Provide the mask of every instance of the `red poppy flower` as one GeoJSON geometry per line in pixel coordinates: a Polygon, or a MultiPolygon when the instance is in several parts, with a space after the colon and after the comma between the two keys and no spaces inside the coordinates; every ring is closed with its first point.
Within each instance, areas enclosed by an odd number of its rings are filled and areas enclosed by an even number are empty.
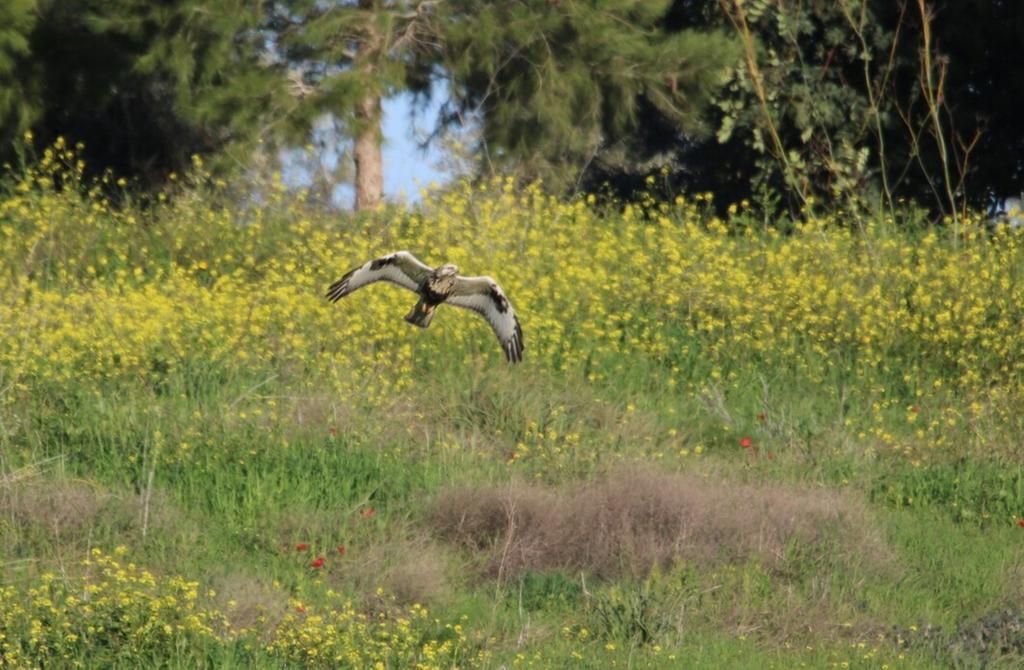
{"type": "Polygon", "coordinates": [[[375,512],[374,507],[367,507],[361,511],[361,516],[368,519],[374,516],[375,512]]]}
{"type": "Polygon", "coordinates": [[[309,545],[306,543],[300,543],[296,545],[296,550],[302,552],[300,551],[305,551],[308,549],[309,545]]]}
{"type": "Polygon", "coordinates": [[[300,605],[295,608],[296,612],[303,613],[306,611],[306,608],[300,605]]]}
{"type": "Polygon", "coordinates": [[[346,552],[346,550],[345,546],[341,545],[339,545],[336,549],[339,555],[344,556],[346,552]]]}
{"type": "Polygon", "coordinates": [[[1024,527],[1024,518],[1020,518],[1022,519],[1018,519],[1016,523],[1019,527],[1024,527]]]}
{"type": "Polygon", "coordinates": [[[311,564],[311,567],[316,568],[322,568],[325,562],[325,558],[321,556],[316,558],[311,564]]]}
{"type": "Polygon", "coordinates": [[[752,440],[748,437],[744,437],[738,442],[742,448],[750,448],[752,445],[752,440]]]}

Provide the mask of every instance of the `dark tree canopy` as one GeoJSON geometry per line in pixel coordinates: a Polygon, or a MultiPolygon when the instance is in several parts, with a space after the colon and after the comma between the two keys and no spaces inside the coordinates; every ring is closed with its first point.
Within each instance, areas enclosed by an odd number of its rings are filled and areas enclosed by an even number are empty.
{"type": "Polygon", "coordinates": [[[34,81],[29,77],[32,33],[36,23],[35,0],[10,0],[0,5],[0,143],[7,147],[17,134],[27,129],[38,117],[38,108],[34,103],[38,96],[34,81]]]}
{"type": "Polygon", "coordinates": [[[603,189],[607,183],[622,194],[646,187],[645,176],[666,170],[665,189],[713,191],[723,203],[774,193],[795,210],[811,201],[889,208],[898,197],[912,198],[942,215],[1020,193],[1024,186],[1024,72],[1024,3],[1009,0],[791,0],[416,0],[161,0],[8,0],[0,4],[0,160],[14,159],[19,137],[31,129],[39,146],[61,136],[86,143],[86,162],[95,170],[110,168],[149,187],[188,165],[193,152],[210,156],[221,166],[244,169],[258,140],[302,145],[320,115],[332,113],[342,134],[356,141],[367,166],[378,159],[381,98],[403,91],[426,91],[438,77],[449,81],[446,124],[480,124],[477,162],[482,172],[497,170],[544,178],[551,189],[603,189]]]}
{"type": "MultiPolygon", "coordinates": [[[[760,106],[748,66],[737,58],[731,81],[719,93],[707,121],[718,130],[714,139],[688,134],[657,110],[649,107],[638,141],[671,154],[673,188],[716,192],[723,204],[756,194],[759,189],[792,195],[799,190],[826,203],[851,196],[878,203],[888,189],[894,197],[912,198],[938,212],[948,212],[941,153],[923,89],[922,61],[924,25],[918,0],[752,0],[739,6],[753,39],[754,62],[767,90],[766,106],[760,106]],[[769,119],[785,152],[772,151],[769,119]]],[[[1017,52],[1024,41],[1024,3],[1001,0],[951,0],[923,5],[929,17],[933,85],[954,198],[958,203],[985,207],[991,200],[1019,194],[1024,187],[1024,101],[1024,61],[1017,52]]],[[[739,5],[731,0],[675,0],[663,23],[669,31],[733,27],[739,5]]],[[[597,166],[592,182],[610,180],[626,192],[643,181],[612,166],[597,166]]]]}
{"type": "Polygon", "coordinates": [[[488,2],[465,0],[446,3],[445,66],[453,82],[452,118],[480,117],[483,127],[482,149],[491,165],[513,163],[521,174],[547,177],[563,183],[596,161],[626,172],[640,170],[658,154],[643,141],[650,109],[678,134],[702,135],[709,131],[702,116],[726,69],[737,56],[736,43],[721,30],[666,30],[663,23],[671,1],[591,0],[567,2],[544,0],[495,0],[488,2]]]}
{"type": "MultiPolygon", "coordinates": [[[[970,173],[966,188],[968,196],[980,204],[989,196],[1005,197],[1020,194],[1024,189],[1024,56],[1024,3],[1014,0],[946,0],[930,3],[935,14],[932,28],[937,49],[946,62],[945,96],[948,102],[949,123],[969,143],[977,132],[978,141],[971,152],[969,165],[970,173]]],[[[885,26],[895,26],[898,16],[893,3],[876,0],[876,14],[885,26]]],[[[910,63],[916,55],[913,39],[903,42],[901,58],[910,63]]],[[[905,73],[898,86],[909,88],[914,84],[911,73],[905,73]]],[[[917,15],[911,15],[910,31],[920,31],[920,23],[917,15]]]]}
{"type": "MultiPolygon", "coordinates": [[[[18,0],[29,18],[18,23],[27,48],[14,49],[14,74],[5,76],[5,57],[0,54],[0,119],[4,120],[0,153],[8,160],[12,154],[12,139],[31,128],[39,145],[49,144],[59,135],[84,144],[87,165],[93,170],[108,169],[138,178],[143,184],[154,185],[189,164],[190,155],[218,153],[238,142],[255,138],[274,113],[275,80],[259,61],[258,6],[250,1],[211,3],[195,0],[153,3],[142,0],[18,0]],[[4,104],[14,92],[18,104],[4,104]]],[[[0,44],[12,44],[0,31],[0,44]]]]}

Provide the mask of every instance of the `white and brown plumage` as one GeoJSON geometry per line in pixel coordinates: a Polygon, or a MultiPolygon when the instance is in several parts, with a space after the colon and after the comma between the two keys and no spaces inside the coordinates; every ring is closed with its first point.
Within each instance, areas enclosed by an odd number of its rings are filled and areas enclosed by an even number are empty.
{"type": "Polygon", "coordinates": [[[407,251],[400,251],[370,261],[350,271],[329,287],[326,297],[334,302],[365,286],[380,281],[387,281],[415,292],[420,299],[405,318],[408,322],[423,328],[428,327],[438,304],[447,303],[477,312],[487,320],[496,335],[509,362],[516,363],[521,362],[524,347],[522,330],[509,300],[495,281],[488,276],[474,277],[458,276],[458,266],[448,263],[433,270],[407,251]]]}

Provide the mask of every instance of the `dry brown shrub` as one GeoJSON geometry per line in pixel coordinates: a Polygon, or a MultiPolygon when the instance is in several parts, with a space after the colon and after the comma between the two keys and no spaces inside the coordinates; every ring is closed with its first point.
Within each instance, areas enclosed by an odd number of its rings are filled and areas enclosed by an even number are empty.
{"type": "Polygon", "coordinates": [[[558,541],[553,531],[561,526],[562,501],[549,491],[514,482],[504,488],[490,487],[461,488],[442,494],[435,502],[430,514],[431,524],[441,538],[473,550],[490,554],[485,571],[500,577],[530,569],[557,567],[550,562],[552,543],[558,541]]]}
{"type": "Polygon", "coordinates": [[[603,480],[560,493],[519,483],[501,487],[460,488],[441,495],[434,503],[429,520],[440,537],[486,555],[486,572],[500,578],[529,570],[581,570],[604,577],[626,574],[643,575],[656,566],[666,568],[675,561],[741,563],[753,559],[770,569],[783,569],[791,547],[828,560],[884,560],[884,544],[871,527],[864,506],[846,496],[829,491],[778,484],[734,484],[724,480],[629,469],[614,474],[603,480]]]}
{"type": "Polygon", "coordinates": [[[406,554],[392,565],[385,574],[382,580],[385,591],[393,595],[400,604],[406,605],[414,603],[431,604],[438,602],[446,591],[447,582],[443,563],[439,556],[439,552],[427,550],[406,554]]]}
{"type": "Polygon", "coordinates": [[[88,480],[69,478],[58,473],[38,473],[31,476],[0,481],[0,539],[16,554],[22,544],[28,549],[41,541],[49,543],[59,551],[86,548],[96,542],[140,533],[145,523],[148,532],[160,531],[173,533],[176,541],[187,542],[194,541],[198,532],[198,526],[158,488],[148,496],[120,495],[88,480]]]}
{"type": "Polygon", "coordinates": [[[317,395],[315,396],[294,396],[287,399],[288,418],[291,423],[300,428],[326,432],[331,426],[344,427],[352,421],[352,410],[337,399],[329,395],[317,395]]]}
{"type": "Polygon", "coordinates": [[[69,533],[74,534],[92,523],[103,507],[109,496],[103,492],[84,482],[72,480],[45,480],[6,487],[0,494],[0,510],[17,524],[36,527],[58,536],[69,533]]]}
{"type": "Polygon", "coordinates": [[[358,559],[349,555],[345,560],[345,568],[332,576],[339,588],[354,588],[365,593],[369,602],[375,601],[377,588],[382,587],[388,602],[376,602],[375,606],[383,608],[389,603],[401,605],[420,604],[436,604],[450,591],[446,570],[444,549],[424,534],[414,533],[407,537],[393,538],[384,543],[368,546],[359,551],[358,559]]]}
{"type": "Polygon", "coordinates": [[[288,607],[288,595],[281,590],[246,572],[234,572],[212,581],[216,591],[219,609],[226,613],[232,630],[239,631],[244,629],[262,631],[273,630],[285,615],[288,607]]]}
{"type": "Polygon", "coordinates": [[[126,527],[137,521],[138,513],[132,504],[87,481],[60,477],[39,477],[0,486],[0,516],[8,520],[14,529],[52,538],[61,544],[75,545],[87,542],[91,530],[101,522],[106,526],[126,527]]]}

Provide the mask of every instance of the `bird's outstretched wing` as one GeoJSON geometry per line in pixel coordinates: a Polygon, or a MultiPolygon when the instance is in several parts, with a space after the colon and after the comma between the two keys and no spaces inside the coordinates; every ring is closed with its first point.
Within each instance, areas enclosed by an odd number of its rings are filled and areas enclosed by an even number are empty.
{"type": "Polygon", "coordinates": [[[326,296],[333,303],[358,289],[378,281],[387,281],[411,290],[416,291],[421,281],[429,275],[432,269],[407,251],[399,251],[367,262],[363,265],[350,271],[329,287],[326,296]]]}
{"type": "Polygon", "coordinates": [[[516,363],[522,361],[524,347],[522,330],[514,311],[507,297],[495,281],[489,277],[465,277],[459,276],[456,281],[453,293],[445,302],[477,312],[488,321],[498,339],[509,362],[516,363]]]}

